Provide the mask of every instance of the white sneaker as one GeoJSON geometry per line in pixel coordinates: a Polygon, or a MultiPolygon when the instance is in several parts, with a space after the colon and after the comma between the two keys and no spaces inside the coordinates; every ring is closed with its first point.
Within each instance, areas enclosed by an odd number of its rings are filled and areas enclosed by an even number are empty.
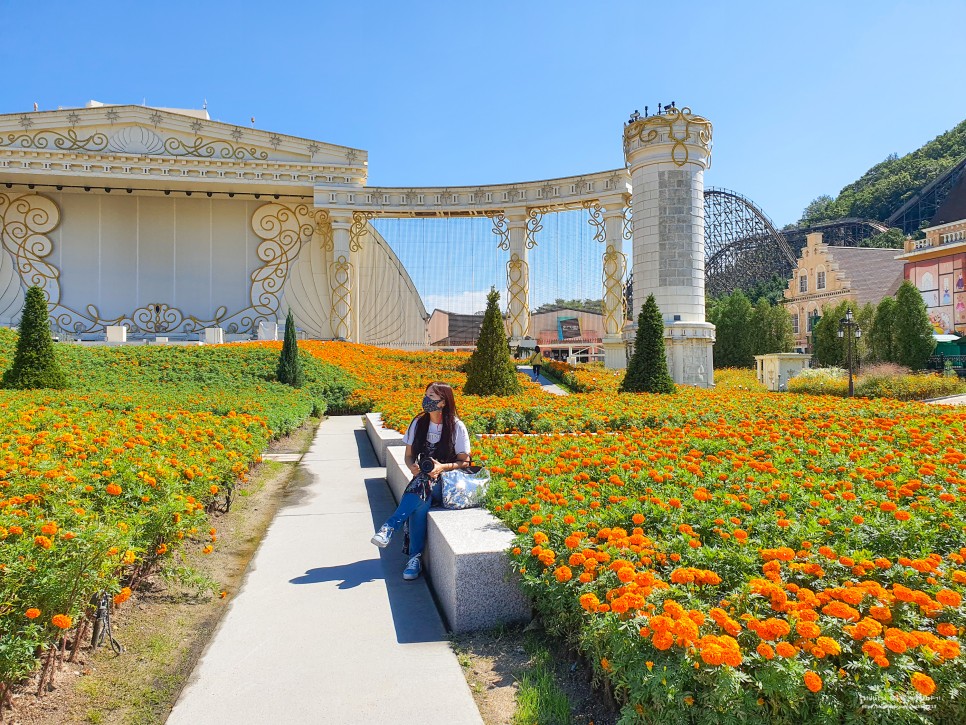
{"type": "Polygon", "coordinates": [[[392,527],[387,524],[383,524],[379,530],[371,539],[371,543],[381,548],[385,548],[389,544],[394,531],[393,527],[392,527]]]}
{"type": "Polygon", "coordinates": [[[411,557],[403,573],[403,579],[409,581],[417,579],[419,577],[421,570],[421,554],[411,557]]]}

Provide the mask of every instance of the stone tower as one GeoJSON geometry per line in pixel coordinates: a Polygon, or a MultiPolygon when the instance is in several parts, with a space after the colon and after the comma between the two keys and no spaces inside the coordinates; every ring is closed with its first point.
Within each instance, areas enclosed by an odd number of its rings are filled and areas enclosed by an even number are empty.
{"type": "Polygon", "coordinates": [[[675,382],[706,387],[713,385],[712,348],[714,340],[714,326],[705,321],[704,171],[709,167],[712,142],[712,125],[707,119],[692,114],[689,108],[669,108],[659,115],[639,118],[624,127],[624,151],[632,181],[634,321],[648,295],[654,295],[665,322],[665,339],[670,373],[675,382]]]}

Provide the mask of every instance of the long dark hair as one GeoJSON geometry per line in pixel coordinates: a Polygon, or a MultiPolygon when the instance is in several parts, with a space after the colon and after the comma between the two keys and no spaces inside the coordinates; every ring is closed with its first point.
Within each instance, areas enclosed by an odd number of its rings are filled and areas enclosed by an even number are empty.
{"type": "MultiPolygon", "coordinates": [[[[444,463],[452,462],[456,459],[455,448],[455,422],[458,417],[458,413],[453,390],[449,384],[442,382],[431,382],[426,389],[427,393],[431,391],[437,394],[445,404],[442,409],[443,421],[441,437],[434,452],[434,458],[444,463]]],[[[430,415],[424,412],[420,412],[415,419],[416,424],[413,447],[413,452],[418,457],[426,447],[426,439],[430,421],[430,415]]]]}

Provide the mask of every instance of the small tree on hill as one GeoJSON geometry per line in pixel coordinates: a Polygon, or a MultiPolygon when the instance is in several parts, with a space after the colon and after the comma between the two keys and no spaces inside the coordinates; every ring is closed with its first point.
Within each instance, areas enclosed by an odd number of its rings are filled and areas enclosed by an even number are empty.
{"type": "Polygon", "coordinates": [[[845,317],[847,309],[852,308],[854,314],[856,309],[855,304],[850,301],[846,300],[833,307],[823,307],[822,315],[813,328],[813,358],[817,366],[824,367],[844,367],[846,363],[846,353],[845,338],[837,337],[841,319],[845,317]]]}
{"type": "Polygon", "coordinates": [[[45,388],[62,389],[67,387],[67,380],[56,360],[49,324],[47,303],[43,292],[39,286],[31,286],[27,292],[24,309],[19,327],[19,336],[12,366],[3,374],[2,387],[9,389],[28,389],[45,388]]]}
{"type": "Polygon", "coordinates": [[[304,383],[304,373],[299,356],[293,312],[289,309],[286,319],[283,345],[276,373],[279,382],[290,385],[294,388],[301,388],[304,383]]]}
{"type": "Polygon", "coordinates": [[[936,345],[932,326],[929,320],[926,306],[918,289],[908,281],[904,281],[897,290],[893,329],[894,333],[894,354],[896,363],[915,370],[920,370],[924,368],[936,345]]]}
{"type": "Polygon", "coordinates": [[[653,295],[649,295],[642,308],[638,318],[638,326],[635,343],[635,348],[620,388],[620,392],[675,393],[675,385],[668,371],[664,340],[664,323],[653,295]]]}
{"type": "Polygon", "coordinates": [[[754,307],[750,325],[752,350],[752,355],[759,355],[790,352],[794,344],[793,330],[790,315],[785,307],[779,304],[772,304],[762,297],[754,307]]]}
{"type": "Polygon", "coordinates": [[[467,380],[463,392],[472,395],[489,395],[504,396],[519,393],[521,388],[510,354],[503,319],[499,307],[499,292],[492,288],[487,297],[487,304],[477,346],[466,365],[467,380]]]}

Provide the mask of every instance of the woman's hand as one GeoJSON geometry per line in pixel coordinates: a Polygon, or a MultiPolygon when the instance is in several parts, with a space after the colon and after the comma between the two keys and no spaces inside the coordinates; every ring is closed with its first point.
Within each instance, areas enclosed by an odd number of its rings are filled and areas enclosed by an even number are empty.
{"type": "Polygon", "coordinates": [[[434,464],[433,470],[429,473],[429,477],[434,480],[440,476],[444,472],[450,469],[449,464],[445,464],[441,463],[435,459],[431,459],[434,464]]]}
{"type": "Polygon", "coordinates": [[[410,472],[414,475],[418,475],[421,471],[418,464],[414,462],[414,463],[410,464],[409,467],[410,472]]]}

